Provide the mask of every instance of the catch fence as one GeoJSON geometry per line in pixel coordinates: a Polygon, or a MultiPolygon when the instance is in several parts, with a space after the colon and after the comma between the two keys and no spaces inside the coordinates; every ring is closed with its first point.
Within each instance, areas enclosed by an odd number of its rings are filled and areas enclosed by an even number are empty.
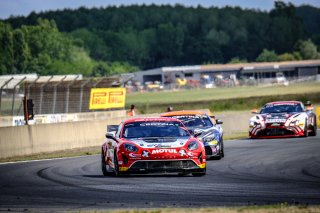
{"type": "Polygon", "coordinates": [[[49,114],[68,113],[89,112],[90,92],[91,88],[107,88],[119,86],[119,78],[115,77],[94,78],[82,79],[82,76],[76,76],[44,76],[31,79],[25,76],[18,78],[10,78],[0,81],[0,90],[1,94],[0,103],[0,116],[19,116],[23,115],[23,98],[26,97],[33,100],[35,114],[49,114]]]}

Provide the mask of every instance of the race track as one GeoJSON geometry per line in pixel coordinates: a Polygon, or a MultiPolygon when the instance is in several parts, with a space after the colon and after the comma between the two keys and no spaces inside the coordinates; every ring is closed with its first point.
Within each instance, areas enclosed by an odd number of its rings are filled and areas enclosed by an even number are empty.
{"type": "Polygon", "coordinates": [[[288,202],[290,204],[320,204],[320,131],[317,137],[261,140],[234,140],[225,142],[225,158],[221,160],[212,160],[207,163],[207,175],[203,177],[194,177],[190,176],[180,177],[176,175],[144,175],[124,177],[103,177],[100,170],[100,155],[64,159],[8,164],[0,164],[0,211],[12,211],[43,210],[47,211],[103,209],[139,207],[143,208],[158,207],[197,207],[218,206],[257,205],[288,202]]]}

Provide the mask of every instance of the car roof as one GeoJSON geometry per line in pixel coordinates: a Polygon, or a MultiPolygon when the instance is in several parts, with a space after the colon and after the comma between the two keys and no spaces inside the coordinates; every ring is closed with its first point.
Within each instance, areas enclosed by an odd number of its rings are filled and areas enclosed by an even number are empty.
{"type": "Polygon", "coordinates": [[[175,111],[163,113],[162,112],[161,116],[166,117],[174,116],[183,115],[208,115],[205,112],[193,110],[182,110],[180,111],[175,111]]]}
{"type": "Polygon", "coordinates": [[[300,104],[303,102],[297,101],[277,101],[275,102],[270,102],[266,104],[300,104]]]}
{"type": "Polygon", "coordinates": [[[179,120],[174,118],[162,117],[138,117],[136,118],[130,118],[125,120],[124,123],[124,124],[136,122],[154,122],[152,121],[160,122],[164,122],[175,121],[182,122],[179,120]]]}

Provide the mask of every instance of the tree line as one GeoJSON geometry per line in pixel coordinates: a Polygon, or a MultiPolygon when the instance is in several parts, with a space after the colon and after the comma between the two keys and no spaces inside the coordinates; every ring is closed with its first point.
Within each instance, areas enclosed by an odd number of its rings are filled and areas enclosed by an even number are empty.
{"type": "Polygon", "coordinates": [[[0,49],[0,75],[11,74],[36,73],[40,75],[74,74],[82,74],[85,76],[103,76],[121,73],[126,73],[132,71],[136,71],[138,67],[135,67],[126,62],[113,62],[94,60],[89,54],[81,45],[77,45],[77,41],[71,36],[65,33],[60,33],[54,20],[49,21],[49,20],[38,18],[36,25],[23,25],[19,28],[13,29],[10,24],[4,22],[0,22],[0,40],[1,44],[0,49]]]}
{"type": "Polygon", "coordinates": [[[257,10],[242,9],[238,7],[226,7],[222,8],[186,7],[182,5],[139,5],[88,9],[84,7],[74,10],[68,9],[38,13],[32,12],[28,17],[12,17],[0,23],[0,39],[3,44],[0,48],[0,73],[13,73],[36,72],[43,74],[62,73],[82,73],[88,76],[101,76],[127,72],[164,66],[186,65],[216,63],[234,63],[260,61],[277,61],[311,59],[320,58],[318,48],[320,44],[320,9],[308,6],[296,7],[292,4],[276,0],[274,8],[269,12],[257,10]]]}

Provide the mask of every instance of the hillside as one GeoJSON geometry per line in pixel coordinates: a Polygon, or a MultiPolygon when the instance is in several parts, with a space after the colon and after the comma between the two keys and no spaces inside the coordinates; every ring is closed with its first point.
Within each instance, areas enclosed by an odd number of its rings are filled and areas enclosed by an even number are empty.
{"type": "MultiPolygon", "coordinates": [[[[180,5],[171,6],[167,5],[160,6],[154,5],[129,6],[98,8],[89,9],[84,7],[74,10],[68,9],[38,13],[32,13],[26,17],[13,17],[3,21],[11,25],[13,29],[18,29],[26,25],[37,25],[39,18],[53,20],[59,31],[69,38],[76,47],[84,50],[96,62],[118,62],[137,67],[129,70],[154,68],[154,67],[212,63],[235,63],[243,61],[292,60],[310,59],[319,57],[316,45],[320,45],[319,9],[308,6],[304,6],[297,8],[293,5],[279,1],[275,3],[275,8],[269,12],[257,10],[242,9],[238,7],[231,7],[219,8],[187,7],[180,5]],[[301,51],[301,40],[306,41],[310,38],[312,40],[304,46],[310,46],[314,54],[305,56],[301,51]]],[[[95,71],[89,72],[93,75],[106,75],[106,71],[111,65],[100,64],[91,66],[96,67],[95,71]]]]}

